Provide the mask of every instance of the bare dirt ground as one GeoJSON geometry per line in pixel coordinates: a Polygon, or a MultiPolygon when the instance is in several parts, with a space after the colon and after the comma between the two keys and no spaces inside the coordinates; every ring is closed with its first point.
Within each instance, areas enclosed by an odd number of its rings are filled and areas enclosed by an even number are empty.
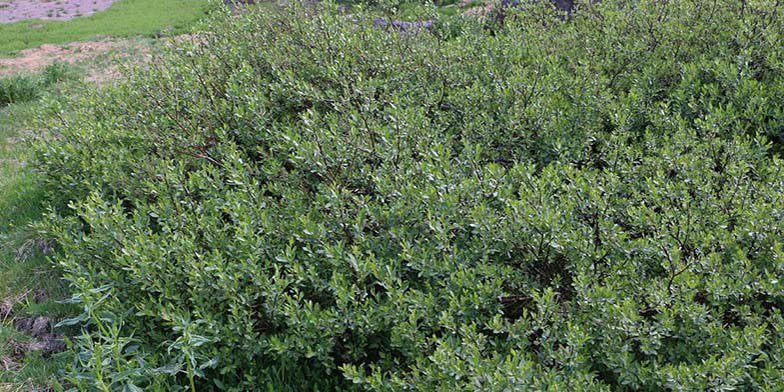
{"type": "Polygon", "coordinates": [[[117,80],[122,77],[123,68],[149,64],[158,53],[165,47],[172,47],[187,41],[197,43],[201,42],[197,34],[184,34],[172,37],[158,38],[105,39],[95,41],[73,42],[59,45],[45,44],[39,47],[21,51],[13,58],[0,58],[0,78],[23,74],[33,74],[39,72],[49,65],[56,62],[71,64],[84,71],[85,81],[92,82],[100,85],[117,80]]]}
{"type": "Polygon", "coordinates": [[[35,48],[22,51],[15,58],[0,58],[0,78],[21,73],[36,73],[55,62],[63,62],[79,66],[86,65],[86,80],[100,84],[117,78],[120,70],[120,64],[139,64],[148,62],[151,56],[150,51],[150,43],[144,40],[102,40],[89,42],[78,42],[61,45],[52,45],[48,44],[35,48]]]}
{"type": "Polygon", "coordinates": [[[0,23],[10,23],[28,19],[57,20],[68,20],[77,17],[90,15],[105,10],[110,7],[115,0],[0,0],[0,23]]]}

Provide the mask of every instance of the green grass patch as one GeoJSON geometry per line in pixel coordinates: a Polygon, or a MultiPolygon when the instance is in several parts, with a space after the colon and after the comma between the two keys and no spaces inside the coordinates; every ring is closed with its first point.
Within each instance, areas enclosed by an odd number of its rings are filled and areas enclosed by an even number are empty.
{"type": "Polygon", "coordinates": [[[140,35],[149,36],[156,36],[168,33],[183,33],[208,11],[209,0],[120,0],[107,10],[87,17],[82,17],[67,21],[52,21],[30,20],[0,26],[0,36],[4,37],[0,45],[0,56],[10,56],[21,50],[36,47],[45,44],[55,44],[94,39],[104,36],[119,37],[127,37],[140,35]]]}
{"type": "Polygon", "coordinates": [[[0,304],[6,308],[0,314],[0,391],[33,390],[37,388],[57,385],[58,371],[64,364],[60,357],[46,358],[35,352],[26,352],[20,348],[31,342],[33,338],[17,331],[14,326],[14,320],[18,317],[43,315],[56,319],[64,317],[69,313],[69,308],[57,302],[67,296],[65,287],[58,271],[47,261],[45,253],[52,248],[50,244],[40,239],[31,225],[44,214],[44,190],[34,169],[28,163],[31,151],[31,144],[38,131],[37,122],[48,113],[48,105],[38,98],[42,96],[57,97],[65,91],[73,90],[77,82],[71,77],[76,71],[60,64],[48,67],[42,74],[21,76],[0,80],[0,86],[12,86],[21,79],[35,88],[28,101],[0,106],[0,283],[0,304]],[[12,312],[6,315],[9,304],[13,305],[12,312]]]}

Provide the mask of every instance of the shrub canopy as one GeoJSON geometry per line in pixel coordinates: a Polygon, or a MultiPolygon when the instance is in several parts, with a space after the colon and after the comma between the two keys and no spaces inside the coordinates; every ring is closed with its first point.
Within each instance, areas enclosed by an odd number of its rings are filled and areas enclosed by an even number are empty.
{"type": "Polygon", "coordinates": [[[57,140],[41,147],[39,157],[56,209],[42,227],[61,244],[60,262],[86,313],[65,323],[85,326],[70,378],[79,388],[248,389],[430,391],[487,390],[615,391],[780,390],[784,383],[784,223],[784,164],[780,158],[784,143],[784,19],[773,1],[639,1],[581,2],[567,19],[547,4],[519,6],[517,14],[490,30],[477,20],[444,18],[424,6],[422,19],[436,17],[434,33],[402,34],[372,27],[375,14],[359,8],[348,16],[332,4],[258,9],[240,17],[215,16],[207,31],[125,85],[91,96],[57,128],[57,140]]]}

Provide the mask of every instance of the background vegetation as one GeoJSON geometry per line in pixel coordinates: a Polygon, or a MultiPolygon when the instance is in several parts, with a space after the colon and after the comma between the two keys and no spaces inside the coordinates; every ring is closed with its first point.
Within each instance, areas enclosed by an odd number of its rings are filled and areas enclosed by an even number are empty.
{"type": "Polygon", "coordinates": [[[77,18],[69,21],[52,21],[28,20],[10,24],[0,24],[0,56],[10,56],[21,50],[37,47],[43,44],[60,44],[69,42],[95,39],[101,37],[157,36],[189,32],[189,28],[208,11],[208,0],[119,0],[107,10],[90,16],[77,18]]]}
{"type": "Polygon", "coordinates": [[[778,391],[784,384],[783,194],[784,62],[781,49],[784,20],[775,1],[583,2],[569,18],[545,4],[523,5],[503,22],[448,18],[425,6],[421,18],[438,18],[434,33],[403,34],[372,27],[373,15],[359,7],[347,16],[332,4],[259,9],[241,17],[215,16],[206,32],[127,84],[83,98],[59,123],[37,153],[48,197],[56,208],[38,228],[59,244],[58,261],[84,313],[61,324],[82,326],[67,380],[80,390],[305,390],[535,390],[614,391],[707,390],[778,391]]]}

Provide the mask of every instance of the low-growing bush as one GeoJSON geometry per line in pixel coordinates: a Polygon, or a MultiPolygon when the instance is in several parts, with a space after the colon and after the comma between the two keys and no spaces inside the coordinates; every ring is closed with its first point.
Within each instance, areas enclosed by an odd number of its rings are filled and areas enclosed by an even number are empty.
{"type": "Polygon", "coordinates": [[[433,33],[406,34],[374,28],[372,13],[341,14],[333,4],[258,9],[238,17],[216,17],[205,32],[126,84],[89,97],[54,130],[56,139],[41,147],[39,157],[55,209],[41,229],[60,243],[59,262],[86,312],[64,324],[83,324],[85,335],[77,340],[70,381],[81,390],[256,390],[488,390],[615,391],[780,390],[784,384],[784,280],[784,177],[782,171],[784,72],[781,10],[771,1],[664,1],[581,3],[568,19],[546,4],[521,5],[516,16],[491,33],[476,19],[438,19],[433,33]]]}

